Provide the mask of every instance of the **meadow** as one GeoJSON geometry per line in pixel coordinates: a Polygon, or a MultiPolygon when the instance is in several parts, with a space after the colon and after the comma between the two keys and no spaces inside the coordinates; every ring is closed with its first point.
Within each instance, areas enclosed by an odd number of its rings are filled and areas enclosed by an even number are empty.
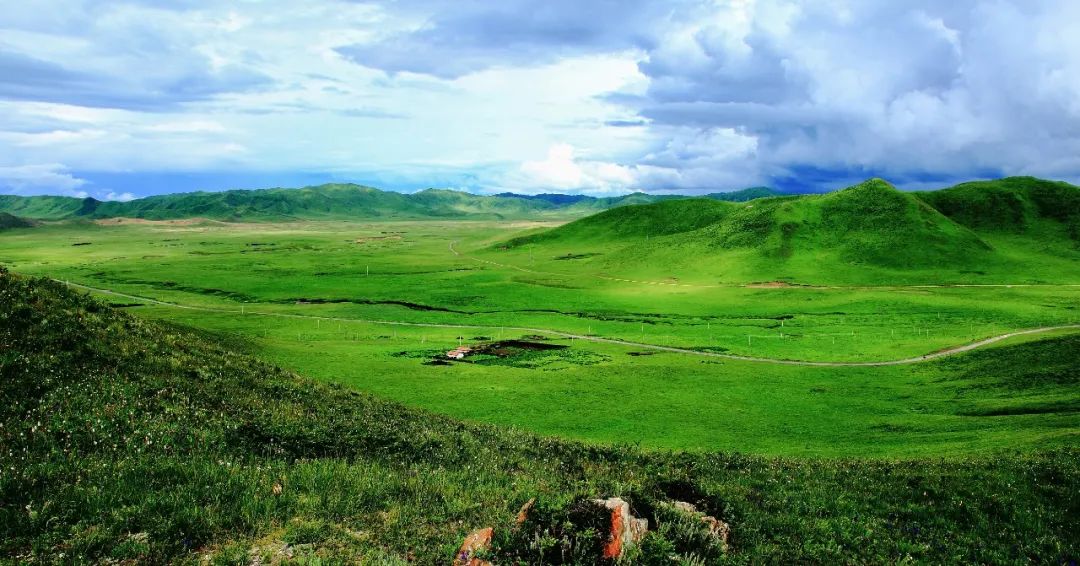
{"type": "MultiPolygon", "coordinates": [[[[692,453],[597,445],[535,435],[513,428],[466,423],[288,372],[240,352],[250,344],[242,335],[187,329],[134,316],[58,283],[14,275],[0,268],[0,469],[0,563],[245,564],[446,564],[470,530],[494,526],[496,536],[482,556],[501,564],[613,564],[600,556],[610,519],[589,500],[613,495],[627,499],[634,514],[649,520],[649,531],[617,564],[664,565],[792,563],[1070,563],[1080,551],[1074,519],[1080,511],[1080,454],[1070,448],[939,458],[777,458],[724,452],[692,453]],[[730,524],[731,536],[722,544],[701,521],[671,510],[672,500],[688,502],[730,524]],[[523,522],[515,518],[528,500],[536,500],[523,522]]],[[[1054,337],[1021,347],[994,348],[954,359],[953,381],[971,394],[1029,393],[1055,384],[1075,386],[1076,337],[1054,337]]],[[[1017,412],[986,407],[984,416],[1017,412]]]]}
{"type": "MultiPolygon", "coordinates": [[[[732,250],[720,262],[658,261],[663,254],[686,258],[659,236],[649,237],[653,262],[615,261],[626,245],[578,240],[569,249],[533,244],[505,249],[507,242],[555,227],[552,222],[494,221],[301,222],[266,224],[184,221],[102,220],[7,231],[0,235],[0,263],[12,270],[200,309],[182,308],[117,296],[101,297],[138,315],[197,330],[301,374],[470,421],[517,427],[541,434],[613,444],[705,451],[720,450],[780,456],[879,457],[961,456],[1072,445],[1080,428],[1080,410],[1075,397],[1075,332],[1017,337],[971,353],[918,364],[880,367],[805,367],[707,357],[559,337],[554,331],[710,352],[786,360],[872,362],[917,356],[1015,330],[1077,323],[1080,301],[1068,253],[1058,254],[1039,272],[988,268],[982,274],[940,269],[903,270],[866,266],[837,270],[795,271],[783,285],[761,270],[717,276],[716,264],[756,264],[744,251],[732,250]],[[541,333],[567,350],[430,365],[451,347],[541,333]],[[1036,364],[1054,379],[1013,379],[1020,366],[1036,364]]],[[[1020,249],[1017,235],[991,236],[998,250],[1020,249]]]]}

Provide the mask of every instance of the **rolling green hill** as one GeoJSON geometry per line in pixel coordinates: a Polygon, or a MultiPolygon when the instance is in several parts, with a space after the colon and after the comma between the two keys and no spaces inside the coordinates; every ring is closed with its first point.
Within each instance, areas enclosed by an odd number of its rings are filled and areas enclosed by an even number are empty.
{"type": "Polygon", "coordinates": [[[560,208],[549,203],[513,197],[487,197],[452,191],[428,190],[410,195],[351,184],[328,184],[298,189],[273,189],[183,193],[148,197],[127,202],[103,201],[62,197],[7,197],[0,199],[0,209],[27,217],[54,220],[81,218],[93,219],[123,217],[157,220],[203,217],[218,220],[265,221],[359,219],[482,218],[492,219],[541,215],[560,208]]]}
{"type": "Polygon", "coordinates": [[[965,183],[949,188],[936,191],[916,193],[918,197],[958,223],[980,231],[1014,233],[1026,233],[1045,228],[1047,222],[1057,223],[1066,229],[1072,239],[1080,241],[1080,187],[1062,182],[1044,180],[1031,177],[1011,177],[998,180],[965,183]]]}
{"type": "Polygon", "coordinates": [[[752,187],[736,191],[724,193],[711,193],[705,196],[712,199],[733,202],[745,202],[751,200],[762,198],[788,195],[789,194],[767,187],[760,186],[756,187],[752,187]]]}
{"type": "Polygon", "coordinates": [[[0,230],[16,228],[29,228],[35,226],[37,222],[6,213],[0,212],[0,230]]]}
{"type": "Polygon", "coordinates": [[[559,243],[589,241],[617,241],[621,239],[642,237],[647,234],[656,236],[689,232],[717,222],[736,209],[734,204],[701,198],[670,200],[644,205],[630,205],[607,210],[548,231],[512,240],[505,245],[512,248],[535,243],[559,243]]]}
{"type": "MultiPolygon", "coordinates": [[[[272,189],[182,193],[149,197],[123,202],[48,196],[27,197],[0,195],[0,211],[40,220],[91,219],[124,217],[160,220],[202,217],[216,220],[261,221],[363,219],[392,219],[457,218],[480,219],[576,218],[615,207],[687,198],[680,195],[656,195],[636,193],[615,197],[595,197],[580,195],[518,195],[511,193],[486,196],[451,190],[430,189],[411,194],[406,194],[353,184],[327,184],[297,189],[272,189]]],[[[772,194],[769,189],[757,187],[731,193],[717,193],[709,197],[719,200],[744,200],[772,194]]]]}
{"type": "MultiPolygon", "coordinates": [[[[0,467],[0,560],[15,563],[275,563],[286,558],[307,563],[447,564],[468,531],[487,526],[496,528],[490,556],[496,563],[598,563],[607,519],[590,510],[590,498],[618,495],[630,501],[635,514],[649,519],[650,531],[627,561],[640,564],[961,562],[966,563],[1070,562],[1080,554],[1075,518],[1080,512],[1080,454],[1074,450],[1003,454],[959,460],[808,460],[749,457],[736,454],[648,452],[631,447],[603,447],[534,436],[513,430],[461,422],[404,407],[339,386],[313,382],[242,354],[249,344],[239,337],[147,322],[47,280],[20,278],[0,268],[0,467]],[[673,514],[665,502],[685,500],[731,524],[730,549],[717,546],[702,522],[673,514]],[[521,525],[514,519],[522,504],[533,497],[537,502],[521,525]]],[[[986,367],[1011,367],[1016,384],[1047,379],[1045,371],[1020,362],[1029,347],[1039,347],[1038,357],[1071,367],[1080,349],[1072,336],[974,353],[948,361],[950,371],[977,380],[986,367]]]]}
{"type": "Polygon", "coordinates": [[[9,195],[0,195],[0,212],[4,212],[14,215],[37,220],[58,220],[84,216],[91,214],[99,202],[91,198],[84,199],[59,196],[38,196],[28,197],[9,195]]]}
{"type": "Polygon", "coordinates": [[[553,254],[571,253],[601,242],[609,247],[605,265],[613,267],[640,264],[664,264],[671,253],[692,258],[701,265],[738,252],[743,264],[761,266],[759,276],[766,277],[786,264],[801,265],[819,273],[834,265],[871,266],[902,270],[946,266],[966,266],[979,264],[993,255],[992,247],[973,231],[953,221],[913,195],[897,190],[883,180],[873,179],[858,185],[828,194],[766,198],[743,203],[724,203],[702,198],[617,208],[545,232],[511,240],[504,247],[517,248],[531,244],[549,248],[553,254]],[[609,249],[621,244],[623,249],[609,249]]]}

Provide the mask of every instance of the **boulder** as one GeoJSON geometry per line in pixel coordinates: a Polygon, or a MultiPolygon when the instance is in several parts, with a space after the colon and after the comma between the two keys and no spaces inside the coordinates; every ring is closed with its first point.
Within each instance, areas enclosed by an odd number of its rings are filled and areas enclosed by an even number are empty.
{"type": "Polygon", "coordinates": [[[604,500],[600,499],[594,500],[596,504],[609,510],[611,514],[608,541],[604,548],[604,557],[610,559],[619,559],[623,557],[628,548],[638,543],[646,533],[648,529],[648,520],[636,518],[630,512],[629,504],[620,498],[614,497],[604,500]]]}
{"type": "Polygon", "coordinates": [[[672,507],[681,512],[700,518],[701,521],[707,525],[710,535],[714,537],[721,545],[724,551],[727,552],[731,530],[729,524],[723,521],[699,511],[694,505],[686,502],[676,501],[671,503],[672,507]]]}
{"type": "Polygon", "coordinates": [[[491,566],[490,562],[475,557],[475,554],[489,548],[493,534],[493,529],[489,527],[475,530],[466,537],[455,556],[453,563],[454,566],[491,566]]]}

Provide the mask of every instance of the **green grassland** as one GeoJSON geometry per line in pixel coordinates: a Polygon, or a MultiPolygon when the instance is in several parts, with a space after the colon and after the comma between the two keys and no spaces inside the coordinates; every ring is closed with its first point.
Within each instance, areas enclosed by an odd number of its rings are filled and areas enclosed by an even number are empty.
{"type": "MultiPolygon", "coordinates": [[[[877,361],[916,356],[1019,329],[1072,324],[1080,320],[1080,288],[1061,284],[1003,287],[933,287],[911,286],[962,281],[1031,284],[1029,272],[956,275],[957,271],[906,269],[905,284],[836,285],[863,267],[821,272],[824,286],[748,287],[743,284],[778,279],[764,272],[731,283],[659,279],[631,262],[618,272],[599,269],[573,253],[586,247],[498,249],[521,234],[552,229],[551,223],[421,222],[306,222],[266,224],[105,222],[101,224],[55,225],[10,232],[0,238],[0,262],[16,270],[135,295],[226,312],[178,309],[112,296],[139,314],[240,338],[251,353],[301,373],[463,419],[515,426],[542,433],[607,443],[632,442],[647,447],[813,456],[939,456],[1067,445],[1075,441],[1079,422],[1074,384],[1053,382],[1025,390],[975,387],[956,381],[948,359],[922,365],[859,368],[785,366],[666,353],[643,356],[639,347],[561,340],[573,353],[500,364],[464,363],[446,367],[424,365],[432,356],[453,346],[535,333],[518,328],[550,330],[713,352],[790,360],[877,361]],[[358,321],[469,325],[463,329],[377,325],[358,321]]],[[[630,218],[659,208],[693,226],[710,211],[689,200],[670,200],[657,205],[620,209],[630,218]]],[[[1030,241],[1024,234],[996,235],[954,230],[961,243],[984,239],[998,255],[1013,241],[1019,250],[1030,241]]],[[[905,195],[901,203],[930,218],[927,230],[943,231],[948,219],[924,210],[905,195]]],[[[1047,265],[1072,265],[1068,243],[1050,242],[1063,253],[1047,265]]],[[[1079,282],[1062,266],[1051,283],[1079,282]]],[[[613,213],[609,212],[555,230],[559,233],[613,213]]],[[[1004,349],[1036,337],[1002,343],[1004,349]]],[[[687,272],[705,268],[690,261],[687,272]]]]}
{"type": "Polygon", "coordinates": [[[1019,330],[1080,325],[1080,188],[1016,177],[926,193],[904,193],[877,179],[827,195],[768,196],[741,202],[679,198],[477,197],[439,190],[403,196],[352,186],[171,196],[120,204],[54,199],[0,199],[0,267],[0,299],[0,557],[11,562],[272,563],[291,552],[296,562],[444,563],[471,528],[495,526],[495,563],[596,563],[603,530],[584,500],[618,494],[655,527],[627,563],[1066,563],[1077,558],[1080,333],[1074,327],[1017,336],[962,353],[899,365],[864,364],[917,357],[1019,330]],[[723,552],[700,528],[663,510],[670,499],[687,499],[732,524],[731,549],[723,552]],[[535,496],[538,508],[522,528],[511,527],[518,507],[535,496]],[[462,361],[446,361],[445,351],[462,344],[481,348],[462,361]],[[800,365],[775,361],[859,364],[800,365]]]}
{"type": "MultiPolygon", "coordinates": [[[[9,563],[275,563],[289,557],[293,563],[447,564],[464,535],[474,527],[493,526],[497,534],[488,555],[497,563],[597,564],[604,539],[604,518],[588,511],[587,499],[618,494],[630,501],[636,514],[650,519],[651,531],[626,562],[639,564],[880,563],[1068,563],[1080,554],[1075,518],[1080,514],[1080,457],[1074,449],[1021,451],[969,457],[800,459],[641,450],[631,446],[604,447],[536,436],[511,428],[463,423],[360,393],[353,388],[301,378],[237,351],[265,354],[264,346],[283,347],[294,329],[271,326],[262,340],[242,328],[252,316],[214,316],[215,322],[191,321],[212,330],[194,330],[133,316],[53,282],[16,277],[0,270],[0,557],[9,563]],[[689,501],[732,524],[730,549],[711,543],[700,521],[679,519],[663,506],[674,499],[689,501]],[[514,528],[517,509],[531,497],[538,501],[524,524],[514,528]]],[[[1059,336],[962,355],[906,378],[913,385],[952,393],[956,403],[997,398],[999,405],[970,405],[971,419],[1008,419],[1016,413],[1010,399],[1076,386],[1077,337],[1059,336]]],[[[805,380],[801,386],[836,388],[871,377],[775,375],[772,383],[805,380]]],[[[535,364],[601,363],[618,352],[600,348],[535,364]]],[[[392,329],[383,338],[369,335],[359,328],[358,348],[383,339],[376,351],[394,350],[392,329]]],[[[613,396],[593,412],[611,411],[625,398],[623,388],[598,380],[613,396]]],[[[442,368],[444,382],[475,369],[462,365],[442,368]]],[[[312,346],[305,357],[323,355],[326,339],[312,346]]],[[[327,331],[328,320],[306,332],[327,331]]],[[[745,398],[722,409],[734,412],[745,398]]],[[[809,389],[806,398],[828,393],[809,389]]],[[[540,382],[562,371],[532,378],[540,382]]],[[[1045,420],[1052,411],[1032,412],[1045,420]]]]}

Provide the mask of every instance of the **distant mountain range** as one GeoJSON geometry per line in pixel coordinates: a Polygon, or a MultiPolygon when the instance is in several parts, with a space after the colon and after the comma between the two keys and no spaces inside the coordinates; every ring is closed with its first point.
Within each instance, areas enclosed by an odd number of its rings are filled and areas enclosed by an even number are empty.
{"type": "MultiPolygon", "coordinates": [[[[124,217],[159,220],[203,217],[216,220],[257,221],[375,219],[474,219],[577,218],[619,206],[689,198],[684,195],[659,195],[636,193],[614,197],[553,194],[523,195],[508,193],[488,196],[448,190],[430,189],[411,194],[398,193],[355,184],[327,184],[318,186],[295,189],[232,190],[219,192],[197,192],[153,196],[126,202],[55,196],[23,196],[0,195],[0,211],[28,219],[42,220],[99,219],[124,217]]],[[[754,187],[729,193],[716,193],[707,196],[717,200],[741,201],[783,193],[764,187],[754,187]]]]}
{"type": "MultiPolygon", "coordinates": [[[[687,195],[635,193],[614,197],[556,194],[525,195],[510,193],[479,195],[453,190],[429,189],[410,194],[382,190],[357,184],[328,184],[310,187],[182,193],[154,196],[124,202],[57,196],[24,196],[0,195],[0,213],[7,214],[2,223],[5,227],[28,226],[37,221],[120,218],[163,220],[198,218],[246,222],[306,220],[485,219],[577,219],[620,207],[690,201],[669,206],[678,218],[665,214],[655,222],[680,227],[683,214],[703,220],[706,213],[726,214],[724,205],[771,197],[797,198],[811,202],[841,193],[851,195],[850,189],[816,196],[785,193],[766,187],[753,187],[737,191],[696,196],[687,195]],[[717,206],[699,204],[707,199],[717,206]]],[[[905,193],[895,190],[866,196],[884,200],[903,198],[927,204],[946,217],[973,229],[1008,226],[1020,231],[1038,217],[1056,218],[1079,232],[1074,217],[1076,186],[1022,176],[991,181],[971,182],[932,192],[905,193]]],[[[633,223],[614,214],[618,220],[606,234],[632,229],[633,223]]],[[[625,212],[636,218],[666,210],[659,208],[625,212]]],[[[602,222],[606,216],[589,222],[602,222]]]]}

